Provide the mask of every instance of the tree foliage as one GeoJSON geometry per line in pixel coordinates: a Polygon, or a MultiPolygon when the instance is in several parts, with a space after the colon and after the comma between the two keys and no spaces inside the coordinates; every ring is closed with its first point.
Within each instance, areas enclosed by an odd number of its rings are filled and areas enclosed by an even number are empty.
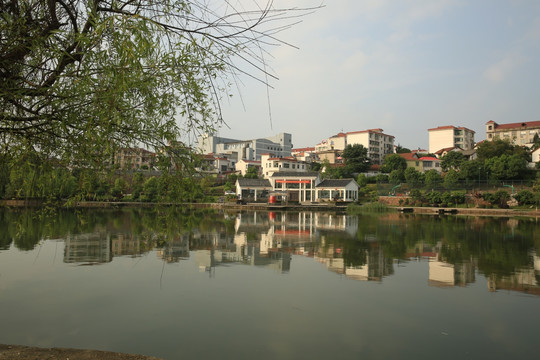
{"type": "Polygon", "coordinates": [[[295,17],[306,12],[289,14],[286,10],[274,9],[270,0],[261,8],[241,10],[225,1],[225,5],[212,8],[208,3],[197,0],[7,0],[0,3],[0,139],[6,152],[18,147],[25,151],[30,147],[51,155],[72,160],[82,157],[85,162],[113,155],[116,146],[127,146],[138,142],[156,148],[192,131],[202,132],[220,125],[222,121],[219,102],[233,77],[245,72],[265,83],[273,75],[267,71],[264,49],[266,45],[279,43],[274,34],[290,25],[295,17]]]}
{"type": "Polygon", "coordinates": [[[381,169],[381,171],[385,172],[386,173],[390,173],[395,170],[398,170],[405,171],[406,167],[407,167],[407,163],[405,159],[397,154],[390,154],[385,157],[383,165],[381,169]]]}
{"type": "Polygon", "coordinates": [[[449,169],[453,169],[458,170],[462,164],[462,163],[466,161],[465,157],[461,152],[455,151],[451,151],[446,154],[446,155],[442,157],[441,162],[441,167],[443,171],[448,171],[449,169]]]}
{"type": "Polygon", "coordinates": [[[341,156],[345,159],[345,165],[349,173],[361,173],[367,171],[371,163],[368,157],[368,152],[366,148],[360,144],[356,144],[352,145],[347,145],[341,156]]]}

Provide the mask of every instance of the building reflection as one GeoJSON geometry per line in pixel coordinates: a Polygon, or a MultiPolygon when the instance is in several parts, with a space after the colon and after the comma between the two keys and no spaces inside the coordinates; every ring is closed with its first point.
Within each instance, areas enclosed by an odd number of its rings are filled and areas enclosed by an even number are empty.
{"type": "Polygon", "coordinates": [[[488,289],[492,292],[499,290],[505,290],[521,292],[534,295],[540,295],[540,288],[539,284],[540,274],[540,257],[531,251],[530,256],[532,267],[518,269],[512,274],[498,277],[494,275],[490,275],[488,278],[488,289]]]}
{"type": "Polygon", "coordinates": [[[300,212],[284,212],[248,211],[227,214],[189,228],[165,233],[145,229],[136,236],[126,228],[110,232],[102,229],[93,233],[68,235],[65,239],[64,261],[68,263],[99,264],[110,262],[114,256],[138,257],[151,251],[165,263],[175,263],[189,259],[201,270],[214,274],[221,266],[242,265],[265,268],[280,273],[291,272],[293,256],[302,256],[312,258],[332,272],[357,281],[384,281],[385,277],[392,276],[400,263],[413,261],[425,263],[425,277],[431,287],[465,287],[476,282],[476,273],[486,274],[489,291],[506,290],[540,295],[540,257],[529,245],[524,251],[523,240],[530,237],[530,232],[524,232],[523,223],[514,219],[495,222],[482,218],[469,219],[461,224],[457,218],[409,218],[405,215],[395,213],[374,217],[310,211],[300,212]],[[490,225],[491,232],[481,238],[474,235],[490,225]]]}
{"type": "Polygon", "coordinates": [[[64,263],[81,263],[87,265],[91,265],[103,263],[107,263],[112,261],[111,241],[109,234],[99,233],[89,233],[85,234],[69,235],[65,238],[64,259],[64,263]]]}

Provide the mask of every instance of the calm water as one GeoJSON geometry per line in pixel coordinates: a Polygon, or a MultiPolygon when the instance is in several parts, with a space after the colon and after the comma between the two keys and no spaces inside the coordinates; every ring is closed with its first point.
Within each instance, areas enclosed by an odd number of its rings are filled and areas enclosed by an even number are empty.
{"type": "Polygon", "coordinates": [[[533,219],[442,217],[395,214],[351,216],[312,212],[295,213],[186,211],[172,209],[156,210],[30,212],[0,209],[0,343],[53,347],[86,348],[144,354],[170,359],[475,359],[539,358],[538,329],[540,322],[540,225],[533,219]]]}

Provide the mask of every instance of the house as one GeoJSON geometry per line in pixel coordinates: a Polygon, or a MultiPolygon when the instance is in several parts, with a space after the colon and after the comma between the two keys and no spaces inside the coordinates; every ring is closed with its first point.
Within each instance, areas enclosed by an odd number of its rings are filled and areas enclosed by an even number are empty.
{"type": "Polygon", "coordinates": [[[318,159],[322,162],[326,160],[330,164],[342,164],[343,162],[341,155],[343,151],[341,150],[326,150],[318,153],[317,152],[318,159]]]}
{"type": "Polygon", "coordinates": [[[305,147],[307,148],[302,148],[292,149],[291,151],[291,155],[296,159],[300,161],[303,161],[307,163],[311,163],[316,161],[318,160],[318,156],[315,152],[315,147],[305,147]]]}
{"type": "Polygon", "coordinates": [[[540,121],[523,122],[513,123],[499,124],[491,120],[486,123],[486,140],[491,141],[496,138],[509,140],[513,145],[526,146],[531,147],[536,136],[537,140],[540,135],[540,121]]]}
{"type": "Polygon", "coordinates": [[[405,159],[407,166],[407,168],[411,167],[416,169],[418,171],[423,172],[423,165],[418,154],[419,153],[400,153],[396,155],[398,155],[404,159],[405,159]]]}
{"type": "Polygon", "coordinates": [[[441,159],[449,153],[449,152],[454,151],[458,151],[462,152],[463,151],[460,147],[456,146],[452,146],[454,147],[450,147],[441,149],[434,153],[434,156],[435,154],[437,158],[441,159]]]}
{"type": "Polygon", "coordinates": [[[443,172],[440,166],[441,160],[437,158],[428,156],[421,157],[416,153],[400,153],[399,156],[405,159],[407,164],[407,168],[411,167],[416,169],[418,171],[424,173],[429,170],[435,170],[439,172],[443,172]]]}
{"type": "Polygon", "coordinates": [[[225,156],[219,154],[213,155],[215,154],[207,154],[202,157],[201,162],[201,166],[200,171],[209,174],[222,174],[233,170],[234,169],[231,165],[231,161],[225,156]]]}
{"type": "Polygon", "coordinates": [[[268,153],[261,155],[261,164],[262,174],[264,178],[269,178],[276,172],[282,171],[293,172],[304,172],[308,171],[309,166],[306,162],[300,161],[293,157],[276,157],[274,154],[268,153]]]}
{"type": "Polygon", "coordinates": [[[247,160],[241,159],[235,164],[235,168],[237,172],[240,172],[242,176],[245,176],[248,169],[253,167],[256,168],[258,174],[259,173],[261,172],[261,161],[251,160],[247,160]]]}
{"type": "Polygon", "coordinates": [[[301,172],[295,171],[277,171],[272,174],[269,179],[272,185],[273,191],[278,191],[287,192],[289,201],[306,202],[316,200],[315,187],[319,184],[320,180],[319,173],[315,171],[305,171],[301,172]]]}
{"type": "Polygon", "coordinates": [[[439,172],[440,173],[442,172],[441,165],[440,166],[441,160],[439,159],[434,157],[430,157],[426,156],[427,157],[422,157],[418,160],[421,162],[422,166],[422,172],[426,172],[430,170],[435,170],[439,172]]]}
{"type": "Polygon", "coordinates": [[[353,179],[325,179],[316,186],[316,201],[331,201],[335,200],[346,201],[356,201],[358,198],[358,192],[359,186],[357,182],[353,179]]]}
{"type": "Polygon", "coordinates": [[[474,149],[468,150],[462,150],[460,151],[464,156],[467,161],[475,160],[477,159],[476,146],[474,149]]]}
{"type": "Polygon", "coordinates": [[[272,185],[268,179],[256,179],[238,178],[236,182],[236,193],[242,200],[255,202],[260,201],[267,201],[269,192],[272,191],[272,185]]]}
{"type": "Polygon", "coordinates": [[[442,149],[454,147],[458,147],[464,150],[471,150],[474,146],[474,137],[475,133],[474,131],[464,127],[446,126],[440,126],[436,128],[428,129],[429,141],[429,153],[433,154],[442,149]]]}

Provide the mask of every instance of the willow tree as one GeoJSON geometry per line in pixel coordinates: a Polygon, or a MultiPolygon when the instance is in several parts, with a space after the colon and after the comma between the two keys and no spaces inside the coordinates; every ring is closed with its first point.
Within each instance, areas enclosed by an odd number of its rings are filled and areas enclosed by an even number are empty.
{"type": "Polygon", "coordinates": [[[244,73],[265,83],[272,74],[268,72],[265,60],[267,46],[277,45],[276,33],[292,25],[297,17],[306,14],[305,9],[275,9],[271,0],[253,10],[233,6],[232,1],[178,0],[0,0],[0,138],[3,152],[19,148],[32,148],[49,155],[73,161],[79,159],[86,161],[112,155],[116,147],[142,144],[150,148],[158,148],[190,131],[206,131],[221,125],[220,100],[238,75],[244,73]]]}

